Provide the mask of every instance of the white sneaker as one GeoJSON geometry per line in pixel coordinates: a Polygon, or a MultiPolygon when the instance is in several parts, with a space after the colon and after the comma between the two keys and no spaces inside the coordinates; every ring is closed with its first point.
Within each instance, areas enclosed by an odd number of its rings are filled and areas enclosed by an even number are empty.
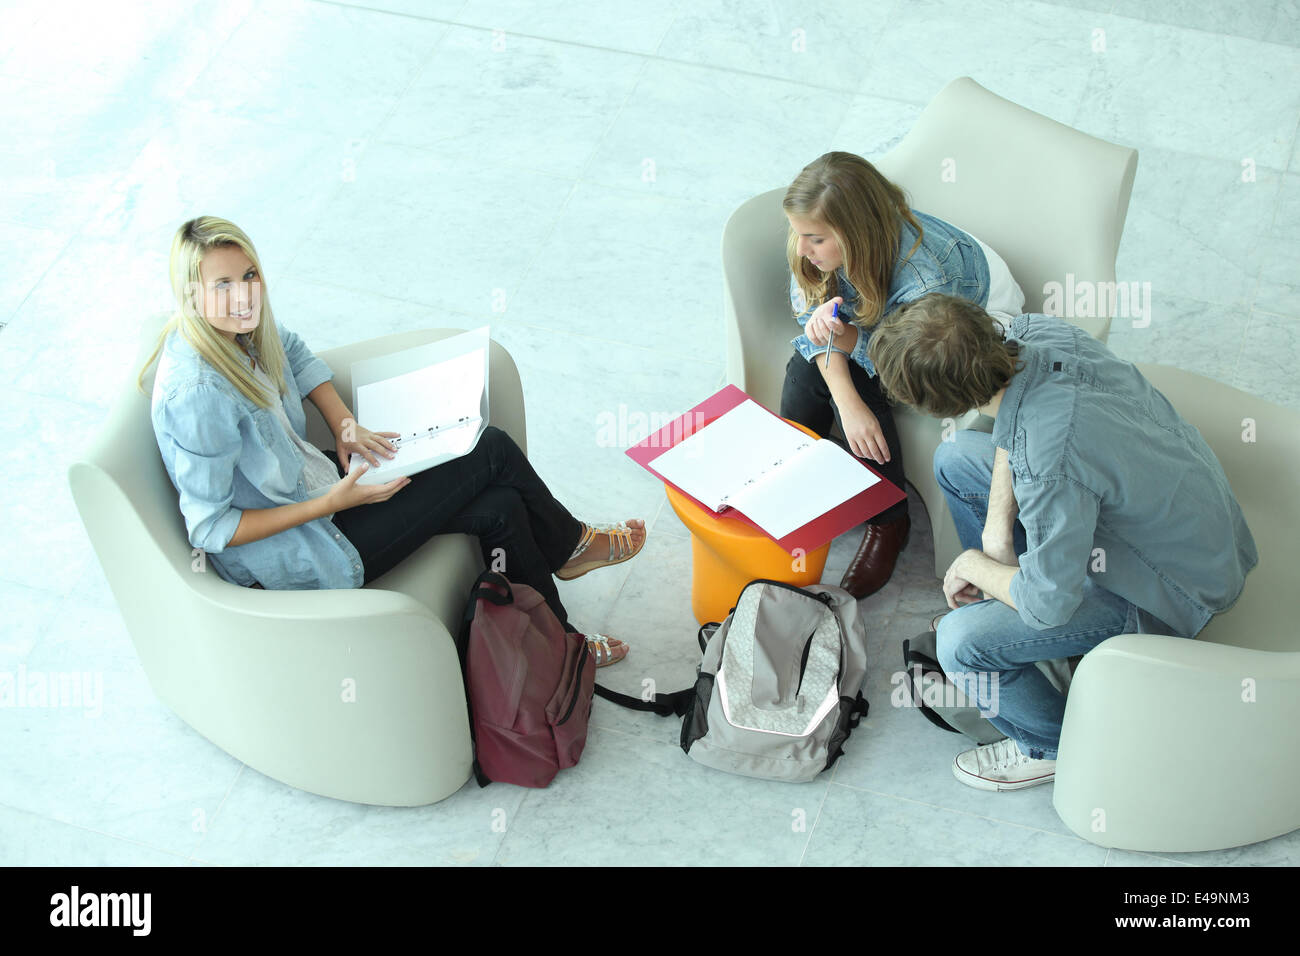
{"type": "Polygon", "coordinates": [[[962,752],[954,758],[953,775],[960,781],[978,789],[997,791],[1017,790],[1052,782],[1054,778],[1056,760],[1032,759],[1023,754],[1012,738],[1005,739],[962,752]]]}

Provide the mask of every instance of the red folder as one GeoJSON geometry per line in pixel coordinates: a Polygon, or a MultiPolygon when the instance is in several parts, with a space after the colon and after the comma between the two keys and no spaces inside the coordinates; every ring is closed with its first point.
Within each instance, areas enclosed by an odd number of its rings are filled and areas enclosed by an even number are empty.
{"type": "MultiPolygon", "coordinates": [[[[739,520],[767,535],[759,526],[733,507],[717,514],[658,473],[652,465],[654,459],[743,402],[752,399],[736,386],[728,386],[625,452],[629,457],[718,520],[739,520]]],[[[864,461],[853,456],[866,468],[881,479],[871,487],[780,539],[771,539],[792,555],[797,548],[807,554],[905,498],[905,492],[884,478],[864,461]]]]}

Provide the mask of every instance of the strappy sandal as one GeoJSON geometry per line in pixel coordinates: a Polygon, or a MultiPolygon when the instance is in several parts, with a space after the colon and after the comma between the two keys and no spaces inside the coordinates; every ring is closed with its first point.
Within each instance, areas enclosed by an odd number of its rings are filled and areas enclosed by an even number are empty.
{"type": "Polygon", "coordinates": [[[569,561],[572,561],[586,552],[593,542],[597,534],[607,534],[609,538],[609,555],[605,558],[594,558],[566,570],[562,569],[556,572],[555,576],[561,580],[568,581],[576,579],[597,568],[609,566],[624,562],[639,553],[648,538],[648,528],[636,529],[644,532],[640,547],[633,544],[632,530],[623,521],[615,525],[605,526],[594,526],[583,525],[583,534],[569,561]]]}
{"type": "Polygon", "coordinates": [[[625,642],[599,634],[584,635],[589,650],[592,654],[598,668],[608,666],[624,659],[627,655],[630,648],[625,642]]]}

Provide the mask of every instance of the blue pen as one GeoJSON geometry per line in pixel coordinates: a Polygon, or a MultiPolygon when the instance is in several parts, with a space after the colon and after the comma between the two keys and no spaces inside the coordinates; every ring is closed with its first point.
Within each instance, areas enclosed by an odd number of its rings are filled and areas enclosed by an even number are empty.
{"type": "MultiPolygon", "coordinates": [[[[827,342],[824,364],[824,368],[829,368],[829,354],[830,356],[833,340],[833,332],[827,342]]],[[[832,318],[836,318],[838,315],[838,303],[833,303],[833,309],[832,318]]]]}

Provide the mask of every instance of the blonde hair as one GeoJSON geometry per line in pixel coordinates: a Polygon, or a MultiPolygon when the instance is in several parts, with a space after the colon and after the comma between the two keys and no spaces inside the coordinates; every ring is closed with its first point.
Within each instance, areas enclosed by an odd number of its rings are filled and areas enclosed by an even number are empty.
{"type": "Polygon", "coordinates": [[[168,335],[176,329],[205,361],[224,376],[248,399],[264,409],[271,406],[271,398],[249,368],[244,354],[238,345],[218,332],[202,315],[203,287],[200,271],[201,259],[211,250],[225,246],[237,246],[250,260],[262,285],[260,321],[249,337],[262,367],[281,395],[288,391],[283,370],[287,361],[274,321],[265,280],[255,248],[246,234],[235,224],[217,217],[203,216],[185,222],[177,231],[172,242],[169,265],[171,285],[177,302],[177,310],[163,326],[154,350],[138,374],[137,387],[142,393],[145,374],[157,358],[168,335]]]}
{"type": "MultiPolygon", "coordinates": [[[[840,248],[844,272],[858,294],[856,300],[844,304],[852,314],[852,322],[862,328],[872,328],[881,319],[896,263],[903,219],[915,229],[918,237],[903,259],[909,258],[921,244],[922,226],[911,211],[904,191],[885,178],[870,162],[854,154],[836,151],[824,154],[805,167],[787,189],[782,205],[786,212],[825,223],[840,248]]],[[[826,275],[798,254],[798,235],[792,227],[787,236],[787,260],[809,308],[842,293],[834,271],[826,275]]]]}

